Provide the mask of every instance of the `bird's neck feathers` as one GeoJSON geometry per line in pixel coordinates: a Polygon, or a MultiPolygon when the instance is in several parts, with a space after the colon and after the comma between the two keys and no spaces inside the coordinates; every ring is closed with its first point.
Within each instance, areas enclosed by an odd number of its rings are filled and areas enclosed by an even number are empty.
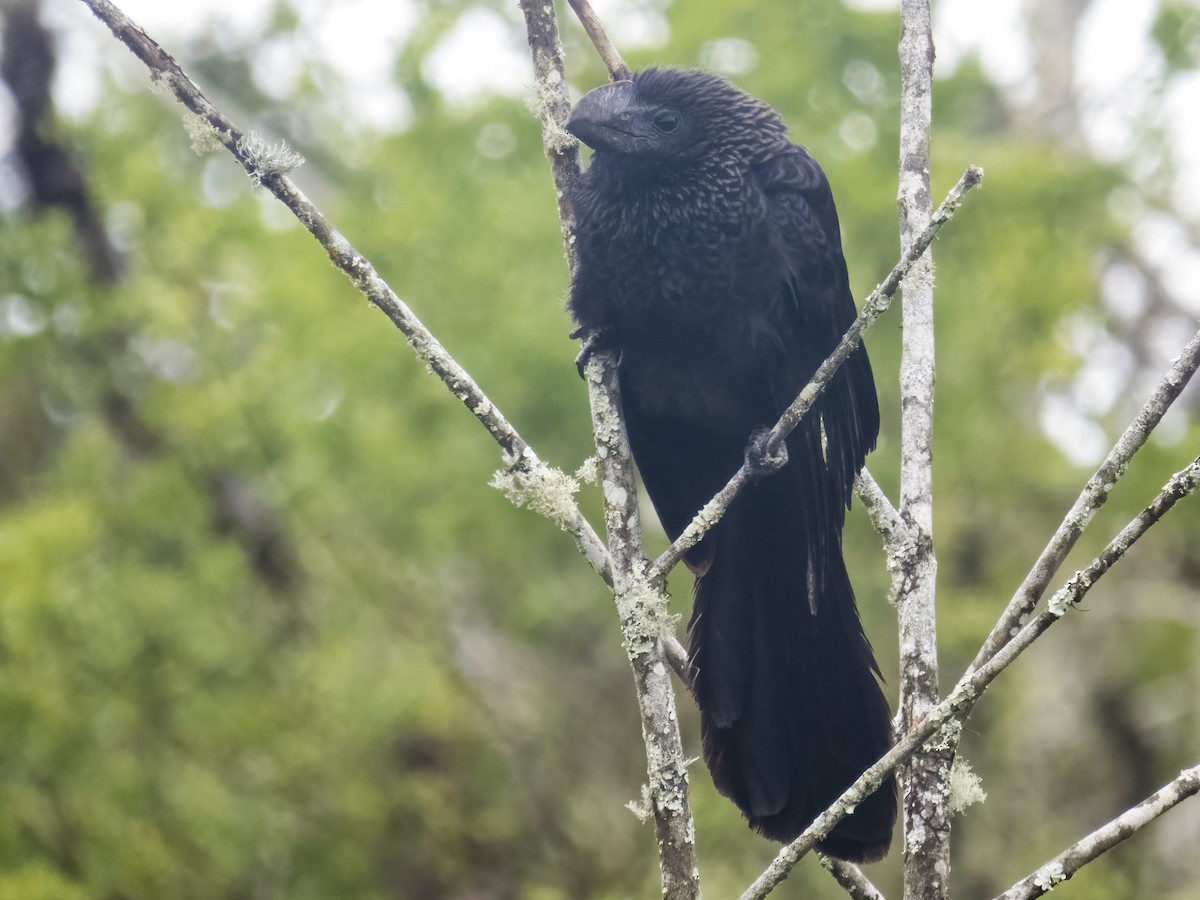
{"type": "Polygon", "coordinates": [[[610,195],[634,195],[643,194],[660,187],[672,186],[701,177],[708,167],[702,159],[675,158],[663,159],[636,157],[617,153],[600,151],[594,154],[588,174],[594,185],[603,192],[610,195]]]}
{"type": "MultiPolygon", "coordinates": [[[[729,184],[745,180],[758,165],[784,151],[791,146],[781,122],[778,128],[743,135],[740,128],[728,131],[713,138],[706,138],[690,148],[690,153],[667,158],[637,156],[601,149],[594,153],[588,172],[588,179],[596,190],[611,196],[638,195],[661,188],[676,188],[691,185],[711,187],[715,184],[729,184]]],[[[780,121],[772,114],[772,124],[780,121]]]]}

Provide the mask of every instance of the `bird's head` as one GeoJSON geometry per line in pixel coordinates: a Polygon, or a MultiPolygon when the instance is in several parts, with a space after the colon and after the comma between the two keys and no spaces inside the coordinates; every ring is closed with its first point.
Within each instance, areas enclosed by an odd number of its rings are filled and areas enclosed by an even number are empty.
{"type": "Polygon", "coordinates": [[[700,157],[715,150],[749,146],[785,136],[786,130],[780,118],[769,106],[744,93],[719,76],[697,70],[652,67],[635,73],[631,80],[609,83],[586,94],[576,105],[566,123],[566,130],[598,153],[648,160],[681,161],[700,157]]]}

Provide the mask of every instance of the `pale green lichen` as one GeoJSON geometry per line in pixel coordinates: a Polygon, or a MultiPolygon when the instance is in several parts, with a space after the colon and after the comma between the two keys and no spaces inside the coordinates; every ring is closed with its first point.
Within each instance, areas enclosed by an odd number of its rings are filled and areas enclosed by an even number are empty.
{"type": "Polygon", "coordinates": [[[596,484],[599,482],[599,461],[597,456],[591,456],[582,463],[577,470],[574,477],[581,483],[596,484]]]}
{"type": "Polygon", "coordinates": [[[304,157],[292,149],[283,141],[272,143],[257,132],[251,132],[239,139],[236,146],[238,151],[246,162],[250,176],[256,187],[261,186],[262,180],[267,176],[287,174],[302,165],[305,161],[304,157]]]}
{"type": "Polygon", "coordinates": [[[948,718],[936,734],[932,736],[926,744],[927,748],[933,751],[955,751],[960,741],[963,728],[961,720],[956,718],[948,718]]]}
{"type": "Polygon", "coordinates": [[[926,826],[922,816],[914,816],[908,826],[904,837],[906,853],[912,854],[922,848],[931,835],[926,826]]]}
{"type": "Polygon", "coordinates": [[[658,641],[674,626],[673,618],[668,614],[665,596],[653,587],[642,572],[637,572],[624,590],[616,597],[626,651],[632,659],[654,651],[658,641]]]}
{"type": "Polygon", "coordinates": [[[982,788],[981,780],[973,771],[969,763],[960,757],[956,757],[953,764],[950,775],[950,790],[949,801],[951,813],[957,815],[963,814],[972,805],[986,801],[988,795],[982,788]]]}
{"type": "MultiPolygon", "coordinates": [[[[598,448],[598,453],[603,455],[607,452],[605,448],[616,440],[620,432],[620,419],[618,410],[609,400],[608,394],[603,391],[592,391],[592,407],[593,429],[598,448]]],[[[585,371],[589,379],[597,383],[603,379],[599,361],[589,361],[585,371]]]]}
{"type": "Polygon", "coordinates": [[[193,152],[201,156],[218,151],[224,147],[221,132],[204,117],[190,111],[186,111],[183,116],[183,123],[185,130],[189,136],[193,152]]]}
{"type": "Polygon", "coordinates": [[[701,535],[705,534],[713,527],[725,510],[725,506],[723,502],[715,497],[705,504],[699,511],[696,516],[698,523],[702,526],[701,535]]]}
{"type": "Polygon", "coordinates": [[[643,788],[643,797],[649,810],[674,816],[682,815],[687,808],[686,791],[688,780],[684,761],[658,740],[647,740],[646,744],[648,772],[651,778],[650,786],[643,788]]]}
{"type": "Polygon", "coordinates": [[[1033,877],[1033,884],[1042,890],[1048,892],[1067,878],[1060,861],[1052,861],[1040,869],[1033,877]]]}
{"type": "Polygon", "coordinates": [[[625,488],[608,480],[602,481],[602,489],[605,500],[609,506],[614,507],[623,508],[627,502],[628,496],[627,492],[625,488]]]}
{"type": "Polygon", "coordinates": [[[649,786],[644,783],[641,787],[641,792],[640,799],[630,801],[626,804],[626,808],[632,812],[639,822],[644,824],[652,817],[652,803],[649,786]]]}
{"type": "Polygon", "coordinates": [[[543,77],[532,85],[527,93],[526,102],[529,109],[542,123],[544,144],[547,151],[562,153],[577,145],[577,139],[564,130],[555,117],[553,110],[562,101],[562,91],[560,87],[562,77],[556,69],[548,68],[543,77]]]}
{"type": "Polygon", "coordinates": [[[150,86],[151,92],[160,96],[167,97],[175,97],[175,79],[173,73],[162,71],[154,71],[151,73],[150,86]]]}
{"type": "Polygon", "coordinates": [[[551,519],[562,527],[575,518],[577,508],[573,497],[580,487],[576,479],[561,470],[544,464],[539,463],[530,469],[520,469],[510,465],[494,474],[489,484],[503,493],[515,506],[528,508],[551,519]]]}
{"type": "Polygon", "coordinates": [[[1076,575],[1052,596],[1047,605],[1048,612],[1056,617],[1061,618],[1076,601],[1074,586],[1081,573],[1076,571],[1076,575]]]}

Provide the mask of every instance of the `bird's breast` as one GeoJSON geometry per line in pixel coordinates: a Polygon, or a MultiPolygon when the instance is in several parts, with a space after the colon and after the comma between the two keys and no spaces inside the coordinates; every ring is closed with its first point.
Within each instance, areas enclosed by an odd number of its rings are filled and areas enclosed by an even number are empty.
{"type": "Polygon", "coordinates": [[[615,227],[603,229],[604,239],[591,244],[601,248],[605,258],[596,261],[597,268],[605,273],[606,290],[616,316],[632,328],[687,328],[690,323],[719,319],[753,305],[779,264],[771,248],[768,224],[765,218],[731,218],[722,211],[709,213],[706,205],[698,203],[685,210],[667,205],[625,214],[615,227]]]}
{"type": "Polygon", "coordinates": [[[622,349],[622,388],[646,415],[721,421],[743,432],[741,439],[769,416],[761,409],[748,409],[745,398],[763,396],[764,371],[770,363],[759,353],[767,312],[784,275],[766,199],[752,184],[733,181],[680,182],[667,187],[604,193],[588,196],[579,212],[582,279],[605,308],[602,318],[616,333],[622,349]]]}
{"type": "Polygon", "coordinates": [[[729,322],[725,327],[709,331],[685,328],[668,333],[627,334],[623,340],[619,368],[622,389],[627,401],[636,404],[645,419],[674,419],[698,423],[711,423],[720,430],[727,430],[739,442],[743,442],[754,429],[775,418],[766,386],[768,360],[754,353],[749,336],[737,322],[729,322]]]}

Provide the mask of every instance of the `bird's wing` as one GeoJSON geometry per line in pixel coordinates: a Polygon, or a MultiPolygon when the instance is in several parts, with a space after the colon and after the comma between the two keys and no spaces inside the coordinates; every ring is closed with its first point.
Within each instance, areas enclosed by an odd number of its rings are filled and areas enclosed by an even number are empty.
{"type": "MultiPolygon", "coordinates": [[[[759,165],[757,173],[769,204],[782,265],[778,289],[769,318],[776,324],[783,354],[778,376],[772,379],[771,390],[780,409],[792,402],[823,360],[831,353],[857,315],[841,245],[839,221],[828,181],[815,160],[801,147],[789,144],[759,165]]],[[[879,411],[871,368],[865,348],[860,346],[837,372],[814,409],[824,430],[827,477],[836,487],[835,503],[848,506],[853,481],[875,443],[879,427],[879,411]]]]}

